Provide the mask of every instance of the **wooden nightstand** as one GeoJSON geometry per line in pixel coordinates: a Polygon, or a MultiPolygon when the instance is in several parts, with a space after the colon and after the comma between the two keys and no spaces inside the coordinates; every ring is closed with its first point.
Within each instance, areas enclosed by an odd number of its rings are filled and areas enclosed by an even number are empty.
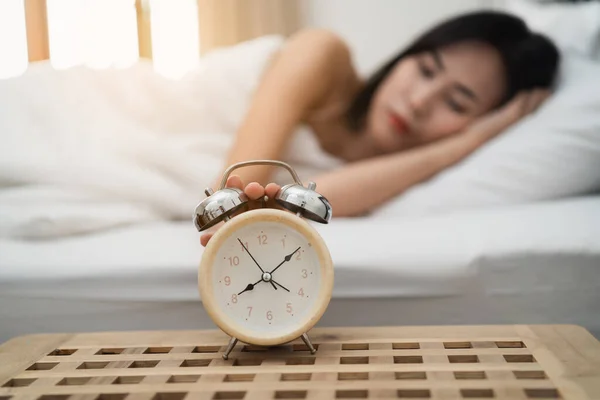
{"type": "Polygon", "coordinates": [[[0,346],[0,400],[94,400],[275,399],[409,398],[452,399],[480,398],[513,399],[545,398],[600,399],[600,343],[581,327],[566,325],[508,325],[504,326],[452,326],[349,328],[317,328],[309,332],[319,351],[313,356],[301,341],[268,350],[238,344],[227,361],[221,357],[229,337],[219,331],[172,331],[34,335],[15,338],[0,346]]]}

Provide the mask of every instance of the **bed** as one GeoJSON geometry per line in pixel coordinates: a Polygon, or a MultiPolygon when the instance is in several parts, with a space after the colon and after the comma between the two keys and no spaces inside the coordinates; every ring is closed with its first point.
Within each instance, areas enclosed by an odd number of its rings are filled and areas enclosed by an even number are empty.
{"type": "MultiPolygon", "coordinates": [[[[272,35],[208,54],[194,71],[175,82],[154,75],[150,62],[142,61],[126,69],[98,71],[80,67],[56,72],[47,61],[32,64],[24,76],[0,82],[0,130],[4,142],[0,150],[0,341],[25,333],[127,330],[215,328],[202,307],[197,287],[197,267],[203,251],[191,215],[204,189],[219,170],[234,127],[238,125],[266,61],[283,41],[272,35]]],[[[328,244],[335,264],[334,296],[319,326],[337,326],[520,323],[569,323],[582,325],[600,338],[600,72],[597,62],[569,54],[557,94],[537,113],[461,164],[416,187],[375,214],[355,219],[335,218],[330,225],[315,225],[328,244]]],[[[335,167],[337,161],[324,156],[304,129],[300,129],[285,157],[304,179],[321,170],[335,167]]]]}
{"type": "MultiPolygon", "coordinates": [[[[329,245],[335,265],[335,283],[333,299],[319,326],[356,326],[402,324],[571,323],[584,326],[598,336],[600,329],[600,196],[590,196],[556,202],[414,219],[337,219],[327,226],[315,226],[329,245]]],[[[215,328],[203,309],[197,288],[197,268],[202,252],[195,229],[190,221],[165,223],[151,223],[47,242],[0,241],[0,341],[25,333],[103,330],[215,328]]]]}

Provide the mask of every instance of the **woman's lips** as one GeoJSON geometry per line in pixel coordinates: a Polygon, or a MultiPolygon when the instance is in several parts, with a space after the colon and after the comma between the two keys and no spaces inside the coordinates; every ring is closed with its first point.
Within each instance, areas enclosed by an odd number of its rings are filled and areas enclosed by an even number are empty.
{"type": "Polygon", "coordinates": [[[407,133],[408,125],[406,121],[399,115],[393,112],[390,112],[388,117],[390,122],[397,134],[403,135],[407,133]]]}

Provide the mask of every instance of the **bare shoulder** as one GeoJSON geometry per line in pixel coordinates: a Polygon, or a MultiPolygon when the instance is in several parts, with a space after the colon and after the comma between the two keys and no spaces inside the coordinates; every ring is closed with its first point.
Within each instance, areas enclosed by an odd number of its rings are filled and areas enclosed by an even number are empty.
{"type": "Polygon", "coordinates": [[[321,85],[331,84],[334,79],[342,76],[351,74],[354,70],[350,48],[342,38],[333,32],[323,29],[304,29],[290,36],[275,58],[275,62],[278,66],[299,77],[313,79],[321,85]]]}
{"type": "Polygon", "coordinates": [[[339,56],[350,56],[350,48],[344,39],[334,32],[326,29],[316,28],[306,28],[292,35],[288,40],[289,45],[299,48],[303,48],[310,49],[320,55],[339,56]]]}
{"type": "Polygon", "coordinates": [[[290,37],[285,48],[287,55],[291,57],[292,53],[296,57],[306,59],[315,64],[322,67],[344,66],[351,66],[352,58],[350,48],[343,38],[330,30],[312,28],[300,31],[290,37]]]}

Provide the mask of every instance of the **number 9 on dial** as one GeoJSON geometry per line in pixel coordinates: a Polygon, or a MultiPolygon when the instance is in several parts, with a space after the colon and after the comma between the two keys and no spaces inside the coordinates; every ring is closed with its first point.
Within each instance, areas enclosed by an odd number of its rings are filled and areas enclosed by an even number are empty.
{"type": "Polygon", "coordinates": [[[248,201],[243,192],[233,188],[222,188],[217,192],[207,191],[208,198],[197,206],[194,223],[200,231],[222,221],[226,222],[213,236],[204,250],[198,272],[198,286],[204,308],[217,326],[231,337],[230,343],[222,357],[227,358],[238,340],[250,344],[262,346],[280,345],[301,337],[311,351],[315,351],[306,333],[320,320],[328,305],[332,294],[334,278],[332,260],[325,242],[315,229],[305,219],[327,224],[331,215],[331,209],[326,199],[314,191],[315,186],[312,182],[307,189],[302,186],[293,170],[287,164],[275,161],[253,161],[235,164],[226,171],[221,187],[225,184],[228,174],[235,168],[249,164],[270,163],[286,167],[292,174],[296,183],[282,187],[275,200],[283,209],[262,208],[246,211],[245,206],[248,201]]]}

